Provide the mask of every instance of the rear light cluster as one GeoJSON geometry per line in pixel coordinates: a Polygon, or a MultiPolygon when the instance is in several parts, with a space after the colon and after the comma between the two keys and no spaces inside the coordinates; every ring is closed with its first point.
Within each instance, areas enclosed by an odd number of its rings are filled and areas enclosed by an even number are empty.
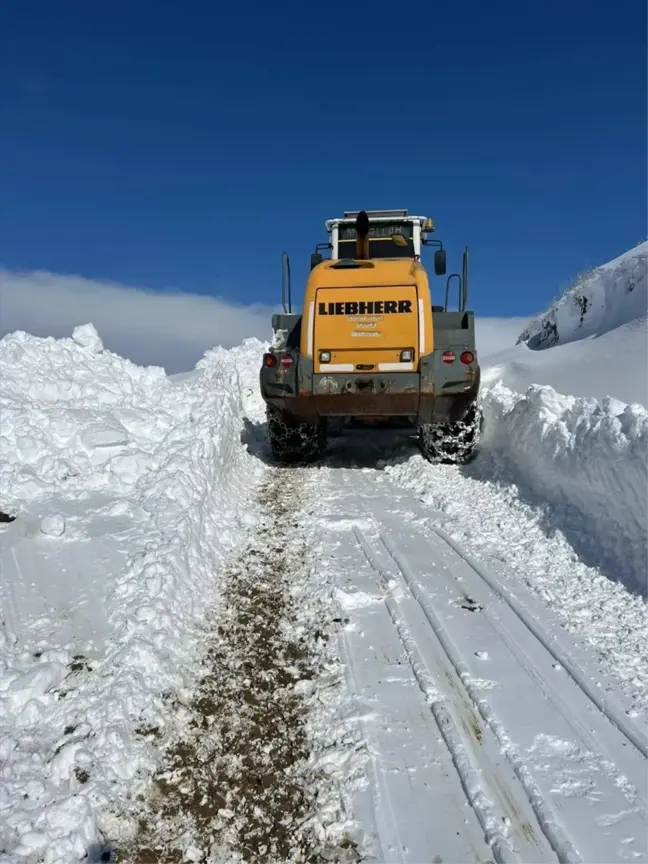
{"type": "MultiPolygon", "coordinates": [[[[442,357],[443,363],[449,365],[455,362],[456,358],[456,355],[454,351],[449,350],[442,353],[442,357]]],[[[463,351],[459,358],[462,364],[469,365],[474,361],[474,354],[470,351],[463,351]]]]}
{"type": "MultiPolygon", "coordinates": [[[[265,353],[263,356],[263,365],[270,368],[275,367],[279,361],[279,358],[274,353],[265,353]]],[[[282,368],[290,368],[294,363],[294,359],[291,355],[286,353],[281,356],[280,361],[282,368]]]]}
{"type": "Polygon", "coordinates": [[[320,362],[326,364],[330,363],[331,359],[331,353],[332,352],[323,350],[319,354],[319,358],[320,362]]]}
{"type": "Polygon", "coordinates": [[[401,351],[400,356],[400,362],[412,362],[414,358],[414,349],[406,349],[401,351]]]}

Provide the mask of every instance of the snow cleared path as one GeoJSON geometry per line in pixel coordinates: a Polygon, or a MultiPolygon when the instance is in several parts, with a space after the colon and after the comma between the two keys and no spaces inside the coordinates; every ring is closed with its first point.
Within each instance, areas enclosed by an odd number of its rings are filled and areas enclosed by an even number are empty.
{"type": "Polygon", "coordinates": [[[327,653],[316,573],[308,570],[309,544],[299,522],[307,516],[314,489],[303,472],[268,469],[261,483],[251,512],[258,523],[241,552],[221,573],[221,599],[205,638],[206,652],[197,688],[170,706],[176,727],[166,744],[161,767],[154,777],[152,793],[142,807],[125,814],[116,848],[119,861],[135,864],[193,861],[230,863],[252,861],[305,862],[314,848],[329,861],[358,860],[335,810],[339,794],[323,768],[327,751],[321,727],[308,727],[327,677],[327,653]],[[328,796],[333,802],[333,831],[324,830],[328,796]],[[124,822],[131,824],[130,839],[125,837],[124,822]]]}
{"type": "Polygon", "coordinates": [[[333,452],[322,466],[266,470],[257,498],[258,528],[222,576],[222,605],[207,643],[204,673],[195,692],[175,709],[175,729],[145,808],[129,815],[138,832],[132,844],[119,843],[120,861],[138,864],[149,862],[335,861],[404,862],[569,862],[645,862],[648,789],[646,732],[627,710],[630,701],[617,682],[602,675],[594,659],[546,614],[546,610],[521,583],[512,593],[499,574],[473,559],[444,529],[448,517],[425,506],[384,472],[333,452]]]}
{"type": "Polygon", "coordinates": [[[531,605],[522,588],[510,599],[493,573],[472,561],[445,533],[430,511],[373,469],[319,468],[321,553],[337,583],[337,600],[345,625],[340,634],[343,655],[348,665],[348,687],[359,714],[370,754],[367,759],[368,788],[358,791],[355,807],[369,835],[370,860],[402,862],[463,861],[576,862],[647,861],[646,820],[647,787],[645,734],[617,704],[615,693],[604,693],[590,683],[591,672],[565,633],[550,632],[526,609],[531,605]]]}

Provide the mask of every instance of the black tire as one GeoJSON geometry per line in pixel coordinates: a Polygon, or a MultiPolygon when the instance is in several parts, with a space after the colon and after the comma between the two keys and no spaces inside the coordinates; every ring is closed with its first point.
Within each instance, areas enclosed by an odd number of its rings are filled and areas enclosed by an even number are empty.
{"type": "Polygon", "coordinates": [[[419,426],[419,440],[423,456],[430,461],[445,464],[465,464],[473,460],[477,455],[480,437],[483,426],[483,415],[479,407],[474,403],[461,421],[434,423],[419,426]]]}
{"type": "Polygon", "coordinates": [[[266,406],[268,440],[273,457],[280,463],[292,463],[300,461],[312,461],[322,456],[326,443],[326,427],[324,421],[314,424],[304,423],[282,413],[272,406],[266,406]]]}

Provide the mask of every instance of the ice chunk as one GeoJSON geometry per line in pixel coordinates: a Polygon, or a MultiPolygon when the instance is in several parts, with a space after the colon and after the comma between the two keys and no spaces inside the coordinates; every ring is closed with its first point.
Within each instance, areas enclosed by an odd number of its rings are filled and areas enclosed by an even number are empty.
{"type": "Polygon", "coordinates": [[[90,323],[84,325],[80,325],[74,328],[72,335],[73,340],[82,347],[86,348],[94,354],[103,352],[104,347],[101,339],[94,325],[90,323]]]}
{"type": "Polygon", "coordinates": [[[62,536],[65,531],[66,525],[65,519],[61,515],[55,514],[47,515],[41,520],[40,529],[43,534],[56,537],[62,536]]]}
{"type": "Polygon", "coordinates": [[[80,437],[83,445],[89,449],[124,446],[130,443],[131,437],[124,427],[120,424],[116,422],[115,423],[95,426],[87,429],[82,432],[80,437]]]}

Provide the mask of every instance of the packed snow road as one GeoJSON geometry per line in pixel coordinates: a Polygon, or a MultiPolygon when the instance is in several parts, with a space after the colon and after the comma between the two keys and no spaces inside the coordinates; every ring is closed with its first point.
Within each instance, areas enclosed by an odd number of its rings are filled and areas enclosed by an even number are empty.
{"type": "Polygon", "coordinates": [[[372,861],[599,861],[646,860],[646,742],[642,731],[593,685],[564,634],[548,633],[530,611],[530,600],[521,589],[511,598],[492,574],[476,563],[442,531],[440,519],[374,470],[330,469],[320,470],[322,553],[337,584],[337,599],[346,623],[339,633],[348,668],[347,685],[358,710],[370,754],[367,761],[368,788],[357,793],[356,806],[374,840],[372,861]]]}

